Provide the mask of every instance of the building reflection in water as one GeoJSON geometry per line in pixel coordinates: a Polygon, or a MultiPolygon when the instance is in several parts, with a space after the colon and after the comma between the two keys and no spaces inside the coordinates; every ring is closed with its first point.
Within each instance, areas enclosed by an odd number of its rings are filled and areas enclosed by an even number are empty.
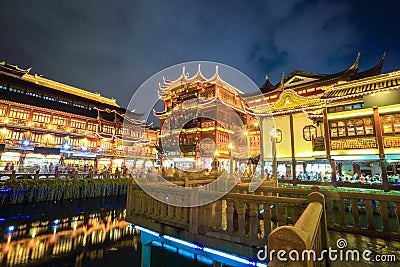
{"type": "Polygon", "coordinates": [[[115,209],[113,210],[104,211],[42,221],[37,221],[24,224],[15,225],[9,225],[3,233],[4,235],[0,245],[0,266],[8,266],[23,265],[44,262],[69,254],[76,254],[76,266],[80,266],[80,262],[85,256],[90,259],[100,258],[103,257],[104,251],[102,245],[115,243],[117,241],[124,240],[122,245],[128,245],[138,250],[138,241],[136,237],[134,228],[124,221],[125,215],[125,209],[115,209]],[[90,251],[85,248],[92,248],[90,251]]]}

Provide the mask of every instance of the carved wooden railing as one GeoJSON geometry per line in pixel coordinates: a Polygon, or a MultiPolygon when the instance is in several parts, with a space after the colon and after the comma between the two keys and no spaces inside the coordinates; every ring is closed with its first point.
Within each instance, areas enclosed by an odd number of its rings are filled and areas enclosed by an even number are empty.
{"type": "Polygon", "coordinates": [[[306,267],[310,266],[326,266],[325,260],[320,259],[321,251],[327,249],[327,230],[325,208],[323,195],[317,192],[313,192],[309,196],[310,203],[297,221],[294,226],[285,226],[279,227],[272,231],[268,238],[268,250],[269,266],[275,267],[286,266],[290,265],[291,258],[293,259],[295,266],[302,266],[306,267]],[[276,255],[282,250],[285,251],[285,255],[280,255],[281,259],[276,255]],[[297,251],[298,258],[295,256],[297,251]]]}

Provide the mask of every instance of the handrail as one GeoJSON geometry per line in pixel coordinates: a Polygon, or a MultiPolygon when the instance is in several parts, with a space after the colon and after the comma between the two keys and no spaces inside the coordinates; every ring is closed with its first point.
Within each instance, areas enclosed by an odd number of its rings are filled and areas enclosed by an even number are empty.
{"type": "Polygon", "coordinates": [[[325,261],[317,261],[322,250],[327,249],[327,234],[325,208],[324,202],[325,204],[324,196],[320,193],[314,192],[309,195],[310,203],[297,221],[294,226],[282,226],[277,228],[271,232],[268,238],[268,248],[269,266],[275,267],[288,266],[289,262],[296,263],[296,266],[325,266],[325,261]],[[286,251],[283,257],[281,252],[281,258],[287,259],[287,261],[283,261],[276,256],[279,251],[286,251]],[[292,257],[287,256],[292,254],[292,257]]]}

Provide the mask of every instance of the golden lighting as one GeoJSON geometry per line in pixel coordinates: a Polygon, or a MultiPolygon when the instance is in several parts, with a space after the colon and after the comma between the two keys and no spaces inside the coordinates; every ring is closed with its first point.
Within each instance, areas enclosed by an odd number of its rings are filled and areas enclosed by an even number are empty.
{"type": "Polygon", "coordinates": [[[28,122],[27,125],[29,127],[33,126],[32,125],[32,122],[28,122]]]}
{"type": "Polygon", "coordinates": [[[247,136],[248,134],[247,130],[246,129],[243,133],[243,135],[247,136]]]}
{"type": "Polygon", "coordinates": [[[372,108],[369,108],[365,109],[356,110],[341,112],[328,114],[327,116],[328,120],[340,119],[357,117],[369,115],[371,115],[373,114],[373,110],[372,108]]]}
{"type": "Polygon", "coordinates": [[[231,151],[234,147],[232,143],[229,143],[228,147],[231,151]]]}
{"type": "Polygon", "coordinates": [[[5,135],[8,134],[8,130],[4,127],[0,130],[1,134],[5,135]]]}
{"type": "Polygon", "coordinates": [[[271,137],[272,137],[276,138],[277,136],[276,128],[272,128],[270,133],[271,137]]]}
{"type": "Polygon", "coordinates": [[[400,105],[398,104],[394,104],[396,105],[392,105],[383,107],[379,107],[378,111],[379,113],[380,114],[395,113],[399,111],[400,111],[400,105]]]}
{"type": "Polygon", "coordinates": [[[219,153],[217,149],[214,154],[215,156],[219,156],[219,153]]]}
{"type": "Polygon", "coordinates": [[[7,118],[3,120],[5,121],[4,122],[5,124],[9,123],[9,119],[7,118]]]}

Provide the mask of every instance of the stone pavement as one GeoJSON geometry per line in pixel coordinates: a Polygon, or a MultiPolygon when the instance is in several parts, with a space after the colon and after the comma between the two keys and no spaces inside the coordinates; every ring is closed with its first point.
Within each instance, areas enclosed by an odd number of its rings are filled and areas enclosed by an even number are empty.
{"type": "Polygon", "coordinates": [[[338,267],[345,267],[349,266],[353,267],[364,266],[372,266],[376,267],[381,266],[400,266],[400,242],[398,241],[386,240],[357,235],[341,232],[332,231],[328,231],[328,246],[332,247],[332,249],[337,249],[337,239],[343,238],[347,241],[347,245],[342,251],[357,249],[360,253],[360,261],[336,261],[330,262],[329,266],[338,267]],[[392,254],[396,256],[396,262],[384,262],[370,261],[370,262],[363,260],[362,255],[361,257],[363,251],[368,250],[373,251],[369,258],[374,259],[376,255],[387,255],[392,254]]]}

